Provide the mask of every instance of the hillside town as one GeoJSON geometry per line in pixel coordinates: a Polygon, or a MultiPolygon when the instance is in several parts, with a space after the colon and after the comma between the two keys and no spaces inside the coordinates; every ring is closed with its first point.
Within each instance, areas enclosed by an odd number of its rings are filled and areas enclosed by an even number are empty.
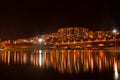
{"type": "MultiPolygon", "coordinates": [[[[55,47],[69,48],[70,46],[70,48],[74,47],[72,48],[88,47],[93,47],[94,42],[95,43],[98,43],[97,46],[105,46],[107,41],[108,44],[106,44],[110,46],[116,45],[112,42],[118,41],[119,43],[120,37],[120,32],[116,30],[110,31],[91,31],[88,29],[84,27],[69,27],[67,28],[62,28],[58,29],[58,31],[57,32],[43,35],[33,36],[35,37],[21,39],[11,40],[2,41],[0,46],[2,48],[12,49],[17,48],[57,48],[55,47]]],[[[118,46],[120,45],[118,44],[117,44],[118,46]]]]}

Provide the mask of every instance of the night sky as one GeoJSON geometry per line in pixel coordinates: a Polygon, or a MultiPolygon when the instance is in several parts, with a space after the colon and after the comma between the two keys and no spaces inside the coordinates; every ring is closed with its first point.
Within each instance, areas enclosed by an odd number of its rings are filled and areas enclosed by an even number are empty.
{"type": "Polygon", "coordinates": [[[0,2],[0,36],[1,40],[16,39],[21,38],[25,38],[32,37],[36,35],[40,35],[55,32],[57,32],[58,29],[64,27],[77,26],[89,28],[89,30],[111,30],[114,28],[115,28],[119,29],[120,25],[120,7],[119,2],[112,2],[110,1],[108,2],[104,0],[105,1],[98,1],[100,0],[93,1],[89,0],[89,1],[82,0],[78,1],[72,0],[74,1],[68,0],[37,0],[39,1],[33,0],[23,0],[17,1],[19,0],[14,1],[10,0],[6,1],[7,0],[2,0],[4,1],[0,2]]]}

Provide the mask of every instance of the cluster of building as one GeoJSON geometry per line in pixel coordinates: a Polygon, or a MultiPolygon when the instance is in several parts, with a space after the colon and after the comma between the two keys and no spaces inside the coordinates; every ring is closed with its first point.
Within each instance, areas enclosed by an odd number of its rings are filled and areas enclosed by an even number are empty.
{"type": "Polygon", "coordinates": [[[57,45],[62,44],[68,43],[68,44],[76,42],[87,41],[102,40],[108,40],[119,39],[120,34],[119,34],[120,32],[113,30],[115,31],[91,31],[88,29],[84,27],[69,27],[67,28],[63,28],[57,29],[59,30],[55,33],[53,33],[42,35],[36,36],[31,38],[25,39],[19,39],[12,41],[9,40],[7,41],[2,42],[2,43],[11,44],[27,43],[37,44],[41,44],[40,43],[44,45],[52,45],[59,44],[57,45]]]}

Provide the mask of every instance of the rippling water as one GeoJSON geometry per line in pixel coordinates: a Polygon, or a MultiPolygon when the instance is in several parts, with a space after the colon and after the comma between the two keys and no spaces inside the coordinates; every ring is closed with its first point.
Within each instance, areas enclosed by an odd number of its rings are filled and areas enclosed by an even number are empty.
{"type": "Polygon", "coordinates": [[[117,51],[113,50],[25,50],[14,50],[10,51],[0,51],[0,80],[1,78],[5,80],[7,79],[10,80],[36,80],[51,79],[49,80],[57,79],[55,80],[62,79],[74,79],[72,80],[79,79],[88,79],[93,80],[100,79],[106,79],[119,80],[120,64],[120,52],[118,49],[117,51]]]}

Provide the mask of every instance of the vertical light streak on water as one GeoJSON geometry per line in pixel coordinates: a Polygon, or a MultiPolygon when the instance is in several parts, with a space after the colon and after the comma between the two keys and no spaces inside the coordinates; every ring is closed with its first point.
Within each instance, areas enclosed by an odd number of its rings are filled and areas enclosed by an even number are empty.
{"type": "Polygon", "coordinates": [[[14,64],[16,64],[16,50],[14,53],[14,64]]]}
{"type": "Polygon", "coordinates": [[[24,63],[27,63],[27,56],[28,55],[24,54],[23,59],[24,63]]]}
{"type": "Polygon", "coordinates": [[[119,76],[118,70],[117,67],[117,63],[114,59],[114,76],[115,80],[118,80],[119,76]]]}
{"type": "Polygon", "coordinates": [[[34,62],[32,53],[31,56],[30,60],[31,58],[31,63],[33,63],[34,62]]]}
{"type": "Polygon", "coordinates": [[[42,54],[41,56],[42,50],[39,50],[39,65],[41,68],[42,62],[42,54]]]}
{"type": "Polygon", "coordinates": [[[8,66],[10,63],[10,51],[8,51],[8,66]]]}

